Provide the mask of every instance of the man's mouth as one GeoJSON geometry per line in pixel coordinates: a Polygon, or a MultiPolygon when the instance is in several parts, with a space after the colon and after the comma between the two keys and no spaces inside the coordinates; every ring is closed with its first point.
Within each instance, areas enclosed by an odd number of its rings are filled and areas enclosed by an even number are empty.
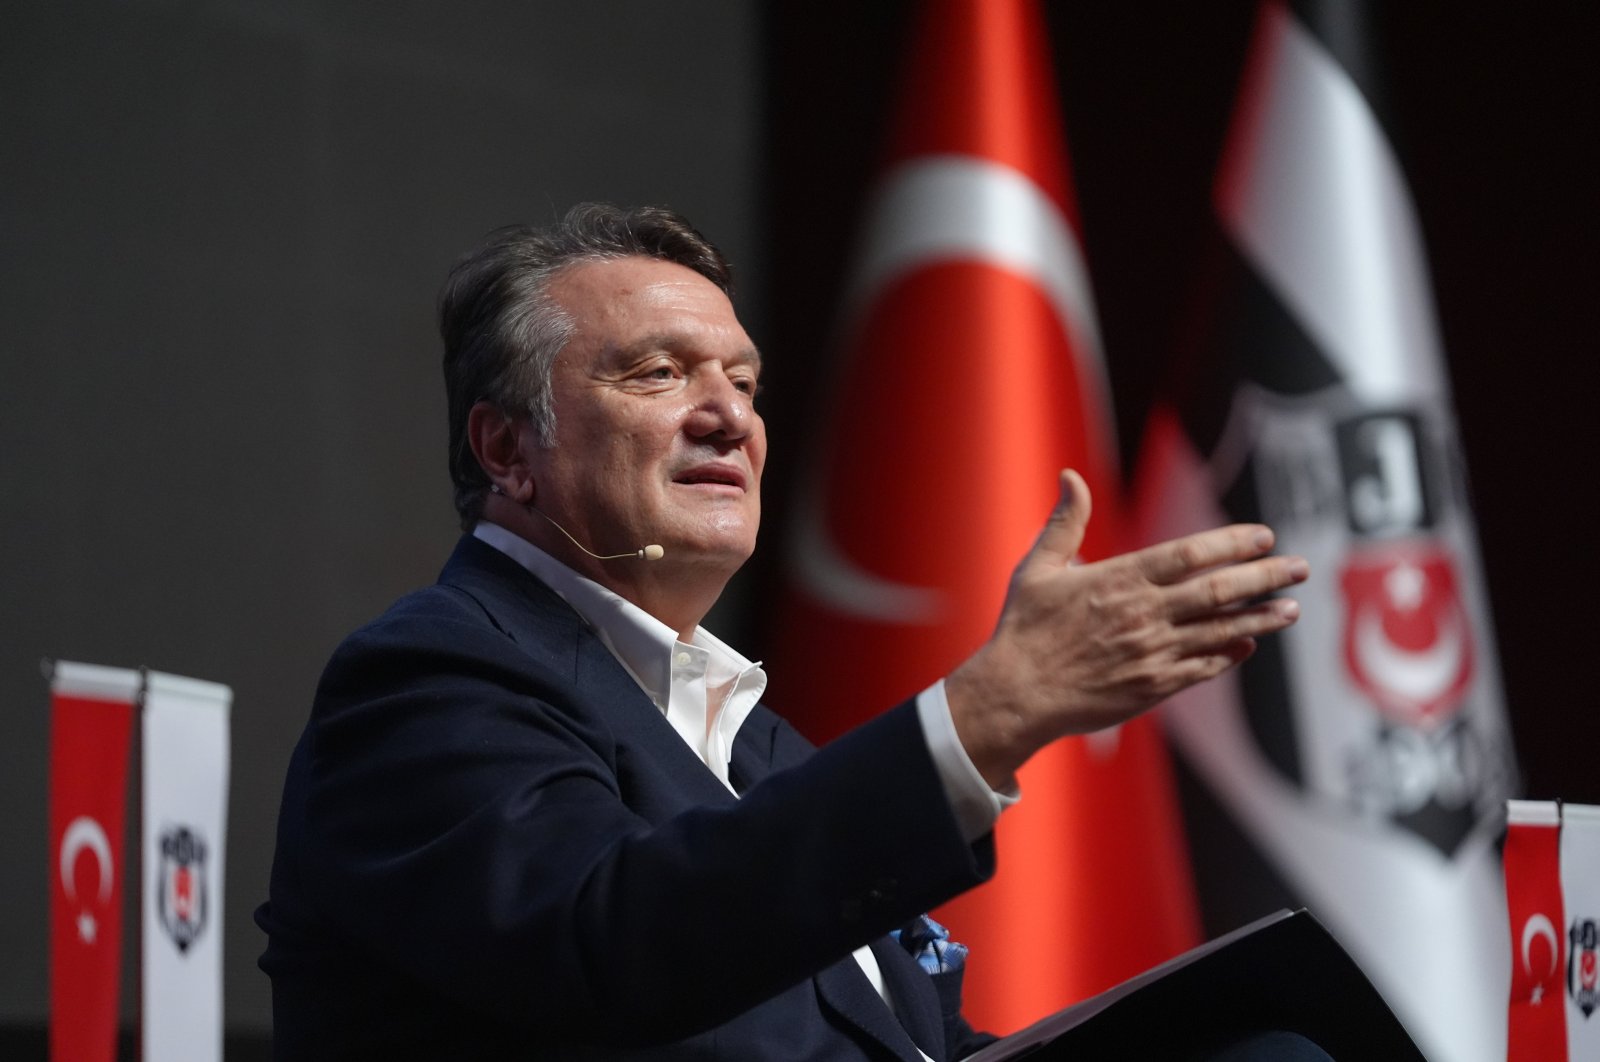
{"type": "Polygon", "coordinates": [[[695,486],[702,485],[734,487],[742,491],[747,488],[747,477],[743,470],[736,465],[720,463],[707,463],[683,470],[673,475],[672,481],[678,484],[695,486]]]}

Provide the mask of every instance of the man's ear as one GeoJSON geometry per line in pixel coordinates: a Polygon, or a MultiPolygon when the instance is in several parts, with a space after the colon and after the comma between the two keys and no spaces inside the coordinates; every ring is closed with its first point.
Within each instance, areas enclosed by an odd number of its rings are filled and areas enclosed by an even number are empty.
{"type": "Polygon", "coordinates": [[[477,402],[469,412],[466,436],[474,456],[492,483],[513,500],[523,503],[531,502],[534,494],[533,476],[521,444],[525,432],[531,431],[532,427],[525,417],[511,417],[497,404],[486,400],[477,402]]]}

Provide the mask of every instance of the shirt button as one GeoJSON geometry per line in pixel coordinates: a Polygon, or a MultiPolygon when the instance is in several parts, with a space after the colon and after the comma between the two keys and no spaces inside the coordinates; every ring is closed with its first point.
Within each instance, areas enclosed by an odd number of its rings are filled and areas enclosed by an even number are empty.
{"type": "Polygon", "coordinates": [[[676,664],[681,667],[688,666],[691,661],[691,657],[689,653],[685,652],[679,652],[676,657],[676,664]]]}

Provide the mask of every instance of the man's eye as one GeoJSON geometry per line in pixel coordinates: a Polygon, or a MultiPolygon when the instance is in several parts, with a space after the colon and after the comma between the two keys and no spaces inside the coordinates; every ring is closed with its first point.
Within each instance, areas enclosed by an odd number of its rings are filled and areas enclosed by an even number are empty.
{"type": "Polygon", "coordinates": [[[669,380],[674,378],[676,374],[674,369],[670,366],[663,365],[652,368],[647,371],[645,375],[647,379],[665,380],[669,380]]]}
{"type": "Polygon", "coordinates": [[[760,386],[757,381],[750,379],[738,379],[734,381],[734,386],[743,393],[752,397],[758,395],[761,390],[760,386]]]}

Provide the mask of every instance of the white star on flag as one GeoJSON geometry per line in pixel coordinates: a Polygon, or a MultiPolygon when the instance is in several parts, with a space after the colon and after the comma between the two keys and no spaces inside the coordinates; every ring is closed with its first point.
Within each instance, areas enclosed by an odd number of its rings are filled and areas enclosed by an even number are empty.
{"type": "Polygon", "coordinates": [[[1393,569],[1385,579],[1385,588],[1391,600],[1398,608],[1409,611],[1419,606],[1423,600],[1426,576],[1421,569],[1411,563],[1402,563],[1393,569]]]}

